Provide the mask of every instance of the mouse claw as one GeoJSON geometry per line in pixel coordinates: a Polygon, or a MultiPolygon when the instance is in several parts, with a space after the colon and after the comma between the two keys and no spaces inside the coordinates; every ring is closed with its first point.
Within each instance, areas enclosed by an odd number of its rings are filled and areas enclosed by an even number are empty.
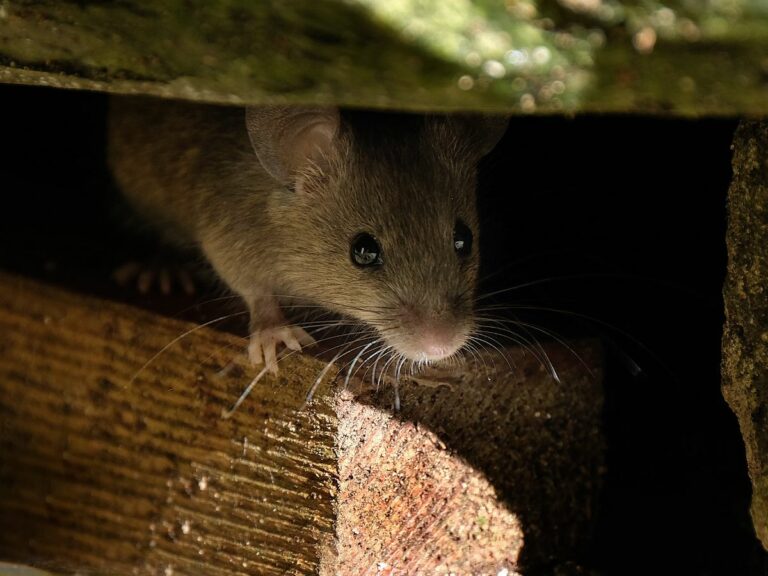
{"type": "Polygon", "coordinates": [[[278,347],[282,344],[288,350],[300,352],[304,346],[310,346],[315,343],[315,339],[299,326],[279,326],[254,331],[251,335],[248,347],[248,355],[252,365],[257,366],[264,364],[268,371],[275,375],[279,374],[277,363],[279,358],[277,352],[278,347]]]}
{"type": "Polygon", "coordinates": [[[162,295],[169,296],[176,286],[180,287],[186,295],[190,296],[194,295],[196,288],[191,274],[182,267],[174,265],[165,266],[157,263],[144,264],[139,262],[131,261],[117,268],[112,275],[114,281],[121,287],[128,287],[133,283],[140,294],[145,295],[150,293],[157,287],[162,295]]]}

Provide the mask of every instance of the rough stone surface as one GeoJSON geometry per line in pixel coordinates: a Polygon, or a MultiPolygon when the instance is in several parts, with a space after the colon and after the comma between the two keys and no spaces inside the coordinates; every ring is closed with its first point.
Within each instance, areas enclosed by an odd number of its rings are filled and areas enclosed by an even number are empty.
{"type": "Polygon", "coordinates": [[[723,341],[723,394],[738,418],[746,448],[748,467],[753,486],[753,493],[751,510],[755,529],[764,546],[768,550],[768,122],[749,121],[741,124],[735,135],[733,165],[734,177],[729,193],[729,220],[727,238],[729,262],[724,292],[726,319],[723,341]]]}
{"type": "Polygon", "coordinates": [[[414,109],[500,110],[525,112],[594,111],[677,113],[686,115],[768,113],[768,4],[762,0],[635,2],[628,0],[470,0],[345,0],[273,2],[178,0],[104,2],[5,0],[0,5],[0,82],[20,83],[157,95],[225,103],[294,102],[414,109]]]}

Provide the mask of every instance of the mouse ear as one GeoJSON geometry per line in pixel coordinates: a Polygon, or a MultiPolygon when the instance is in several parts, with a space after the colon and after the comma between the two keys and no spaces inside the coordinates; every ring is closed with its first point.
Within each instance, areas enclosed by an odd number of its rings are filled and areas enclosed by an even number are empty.
{"type": "Polygon", "coordinates": [[[252,146],[261,163],[271,176],[282,183],[287,184],[291,182],[298,171],[312,163],[322,166],[332,147],[339,127],[339,113],[337,108],[321,107],[266,106],[266,107],[246,107],[246,126],[252,146]]]}
{"type": "Polygon", "coordinates": [[[482,115],[475,118],[474,126],[475,138],[478,148],[481,157],[491,152],[506,133],[510,117],[501,115],[482,115]]]}
{"type": "Polygon", "coordinates": [[[440,117],[433,117],[430,123],[432,129],[439,138],[452,137],[457,139],[461,149],[472,154],[477,160],[491,152],[504,135],[507,129],[509,117],[501,115],[475,114],[459,114],[440,117]]]}

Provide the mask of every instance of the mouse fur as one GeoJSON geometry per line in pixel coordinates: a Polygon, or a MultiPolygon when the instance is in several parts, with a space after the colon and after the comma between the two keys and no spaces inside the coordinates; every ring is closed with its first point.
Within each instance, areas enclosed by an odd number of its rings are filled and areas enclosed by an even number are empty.
{"type": "MultiPolygon", "coordinates": [[[[479,159],[493,147],[506,130],[506,119],[486,116],[445,116],[340,110],[326,107],[228,107],[143,98],[112,98],[109,128],[109,161],[116,181],[128,199],[172,243],[199,247],[223,281],[245,301],[250,313],[251,342],[248,349],[252,362],[277,372],[277,350],[283,345],[296,350],[314,341],[301,327],[288,325],[281,307],[297,302],[312,303],[371,328],[385,350],[415,362],[438,361],[459,352],[476,328],[473,310],[479,263],[479,235],[476,202],[476,169],[479,159]],[[361,266],[352,252],[355,245],[378,248],[376,263],[361,266]]],[[[377,251],[360,249],[366,259],[377,251]]]]}

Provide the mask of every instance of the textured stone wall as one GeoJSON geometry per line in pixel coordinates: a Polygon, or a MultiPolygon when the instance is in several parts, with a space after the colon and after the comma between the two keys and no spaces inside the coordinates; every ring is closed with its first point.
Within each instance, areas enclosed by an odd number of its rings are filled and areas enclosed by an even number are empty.
{"type": "Polygon", "coordinates": [[[737,416],[746,446],[748,467],[753,486],[752,515],[756,531],[764,546],[768,549],[768,122],[749,121],[741,124],[735,136],[733,165],[734,177],[729,193],[729,222],[727,238],[729,260],[727,277],[724,291],[726,319],[723,341],[723,394],[737,416]]]}
{"type": "Polygon", "coordinates": [[[0,81],[124,92],[139,92],[191,99],[233,103],[294,102],[416,109],[492,109],[524,112],[597,111],[671,113],[686,115],[768,113],[768,3],[762,0],[636,2],[628,0],[345,0],[273,2],[177,0],[103,2],[64,0],[3,0],[0,4],[0,81]]]}

